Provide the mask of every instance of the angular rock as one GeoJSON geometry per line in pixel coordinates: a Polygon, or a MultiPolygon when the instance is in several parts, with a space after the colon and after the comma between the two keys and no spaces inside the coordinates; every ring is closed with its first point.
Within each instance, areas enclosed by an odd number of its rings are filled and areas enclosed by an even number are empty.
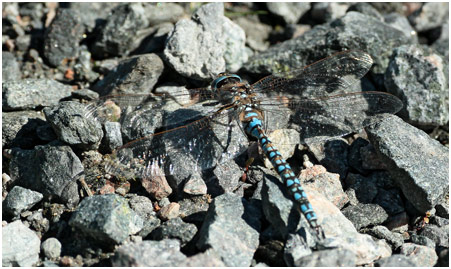
{"type": "Polygon", "coordinates": [[[192,177],[186,182],[183,188],[183,192],[193,195],[202,195],[207,194],[207,186],[203,180],[201,179],[203,178],[196,177],[192,177]]]}
{"type": "Polygon", "coordinates": [[[39,260],[40,244],[40,240],[34,232],[28,228],[19,220],[2,227],[2,266],[17,266],[26,267],[35,265],[39,260]]]}
{"type": "Polygon", "coordinates": [[[163,207],[162,207],[158,213],[159,213],[159,217],[163,220],[168,220],[176,218],[179,216],[179,212],[180,206],[178,203],[173,202],[163,207]]]}
{"type": "Polygon", "coordinates": [[[114,256],[112,258],[112,265],[122,267],[175,267],[177,266],[186,260],[186,256],[180,251],[180,244],[178,240],[174,239],[165,239],[161,241],[144,241],[136,243],[125,244],[117,249],[114,256]]]}
{"type": "Polygon", "coordinates": [[[5,111],[14,110],[33,109],[40,106],[50,106],[58,104],[59,100],[70,96],[72,87],[50,79],[23,79],[25,80],[5,81],[2,85],[2,109],[5,111]]]}
{"type": "Polygon", "coordinates": [[[373,7],[370,3],[361,2],[359,3],[353,4],[352,7],[351,5],[347,11],[347,12],[351,11],[355,11],[366,15],[371,16],[382,21],[383,21],[383,17],[382,16],[378,11],[378,10],[373,7]]]}
{"type": "Polygon", "coordinates": [[[435,251],[434,249],[424,246],[418,245],[411,243],[406,243],[401,246],[400,250],[400,254],[403,254],[412,258],[412,259],[416,266],[431,267],[435,265],[438,260],[438,256],[435,251]]]}
{"type": "Polygon", "coordinates": [[[413,12],[409,17],[409,20],[416,30],[420,32],[430,30],[441,25],[448,20],[449,12],[449,3],[444,2],[440,3],[441,2],[434,2],[436,3],[430,2],[432,3],[424,3],[422,7],[413,12]]]}
{"type": "Polygon", "coordinates": [[[56,67],[62,65],[64,60],[68,61],[78,57],[79,51],[79,44],[83,37],[85,28],[78,10],[72,9],[58,8],[55,17],[52,22],[46,30],[44,41],[44,50],[43,52],[45,57],[51,65],[56,67]]]}
{"type": "Polygon", "coordinates": [[[266,50],[269,46],[268,38],[272,29],[269,25],[264,24],[258,21],[258,17],[254,20],[247,17],[241,17],[241,16],[233,20],[236,23],[245,31],[246,35],[246,44],[254,50],[258,51],[262,51],[266,50]]]}
{"type": "Polygon", "coordinates": [[[331,3],[325,2],[318,2],[313,5],[311,13],[315,21],[322,22],[328,22],[330,21],[341,17],[344,16],[349,7],[349,3],[329,2],[331,3]]]}
{"type": "Polygon", "coordinates": [[[312,254],[312,251],[307,244],[303,238],[297,234],[289,234],[286,242],[284,248],[284,259],[287,265],[291,267],[295,266],[296,265],[298,260],[304,257],[312,254]]]}
{"type": "Polygon", "coordinates": [[[91,89],[98,92],[101,96],[123,94],[148,94],[154,87],[163,71],[164,66],[162,60],[155,54],[142,54],[144,55],[139,55],[123,60],[111,71],[106,75],[104,79],[97,82],[91,89]]]}
{"type": "Polygon", "coordinates": [[[283,18],[287,24],[295,24],[310,8],[311,3],[303,2],[292,2],[288,3],[278,2],[268,2],[270,3],[266,3],[266,5],[268,9],[271,13],[275,14],[283,18]]]}
{"type": "Polygon", "coordinates": [[[19,64],[15,58],[14,54],[10,52],[4,51],[2,51],[2,77],[3,81],[12,80],[18,80],[21,78],[21,74],[19,66],[19,64]]]}
{"type": "Polygon", "coordinates": [[[115,149],[123,145],[122,137],[121,132],[121,127],[120,123],[116,122],[105,122],[104,126],[103,124],[104,132],[105,136],[104,137],[103,144],[108,151],[111,152],[115,149]]]}
{"type": "Polygon", "coordinates": [[[238,70],[247,59],[247,55],[245,49],[245,32],[237,25],[224,16],[224,7],[222,3],[211,3],[201,6],[193,15],[191,20],[183,19],[178,21],[175,26],[173,31],[169,34],[164,52],[166,62],[180,74],[184,76],[200,80],[208,80],[213,78],[217,74],[227,69],[233,72],[238,70]]]}
{"type": "Polygon", "coordinates": [[[365,129],[371,142],[380,156],[387,162],[391,176],[400,186],[405,197],[420,211],[424,213],[434,207],[448,189],[449,184],[448,179],[449,173],[448,169],[449,165],[449,159],[448,150],[438,142],[432,139],[424,132],[406,123],[396,116],[390,116],[384,120],[370,126],[365,129]],[[434,175],[434,180],[430,181],[430,175],[434,175]]]}
{"type": "Polygon", "coordinates": [[[209,249],[208,248],[205,252],[201,253],[188,257],[185,261],[178,265],[178,266],[183,267],[224,267],[226,266],[222,261],[220,257],[213,250],[209,249]]]}
{"type": "Polygon", "coordinates": [[[407,256],[402,254],[395,254],[391,256],[375,261],[375,265],[381,267],[413,267],[418,266],[415,262],[413,258],[407,256]]]}
{"type": "Polygon", "coordinates": [[[385,239],[395,250],[399,248],[404,242],[404,239],[402,235],[398,233],[394,232],[390,232],[385,226],[378,226],[380,225],[373,227],[367,232],[370,234],[380,239],[385,239]]]}
{"type": "Polygon", "coordinates": [[[261,214],[257,208],[242,198],[232,193],[226,193],[215,198],[211,204],[204,222],[200,231],[197,247],[203,249],[210,247],[219,255],[226,266],[249,266],[255,251],[257,249],[260,226],[260,220],[261,214]]]}
{"type": "Polygon", "coordinates": [[[29,209],[43,199],[43,195],[41,193],[26,189],[19,186],[14,186],[8,194],[6,198],[3,203],[3,210],[13,216],[17,216],[21,213],[29,209]]]}
{"type": "Polygon", "coordinates": [[[414,44],[418,43],[418,35],[416,31],[413,28],[406,17],[398,13],[394,12],[384,15],[384,22],[393,27],[403,32],[405,36],[411,40],[414,44]]]}
{"type": "Polygon", "coordinates": [[[193,224],[183,222],[181,218],[177,217],[169,220],[165,222],[159,227],[154,230],[150,235],[151,239],[159,241],[165,239],[176,239],[180,241],[181,247],[184,247],[188,242],[192,240],[194,236],[197,232],[197,227],[193,224]]]}
{"type": "Polygon", "coordinates": [[[144,28],[149,24],[142,3],[126,3],[118,6],[112,9],[110,13],[107,17],[107,20],[100,30],[100,33],[96,36],[96,40],[92,49],[93,55],[99,58],[105,58],[108,56],[121,56],[126,55],[135,48],[130,46],[133,42],[137,31],[144,28]]]}
{"type": "Polygon", "coordinates": [[[434,249],[436,248],[436,245],[434,241],[425,236],[420,235],[412,234],[410,238],[410,239],[414,244],[421,245],[434,249]]]}
{"type": "Polygon", "coordinates": [[[79,200],[77,183],[75,181],[79,175],[83,172],[83,167],[80,161],[69,146],[58,146],[46,145],[44,146],[37,146],[32,150],[23,150],[13,149],[13,152],[10,164],[11,177],[15,184],[41,193],[46,197],[53,197],[59,199],[70,206],[76,205],[79,200]]]}
{"type": "Polygon", "coordinates": [[[434,241],[436,245],[440,247],[449,248],[449,225],[447,225],[443,227],[439,227],[435,225],[426,225],[421,231],[419,234],[428,238],[434,241]]]}
{"type": "Polygon", "coordinates": [[[447,108],[449,101],[447,80],[443,68],[444,63],[441,57],[436,54],[426,52],[415,45],[397,47],[394,51],[387,69],[384,76],[384,82],[385,86],[390,93],[400,97],[404,104],[404,108],[401,110],[399,115],[415,125],[432,126],[437,126],[445,124],[449,120],[449,116],[447,108]]]}
{"type": "Polygon", "coordinates": [[[37,131],[40,127],[45,125],[45,118],[41,112],[29,111],[16,111],[12,112],[2,112],[2,147],[5,148],[21,147],[22,148],[32,148],[40,142],[37,135],[37,131]]]}
{"type": "Polygon", "coordinates": [[[103,136],[102,128],[99,122],[85,116],[85,112],[86,106],[80,103],[71,101],[63,102],[53,108],[44,108],[44,113],[47,120],[50,124],[60,140],[68,144],[84,150],[97,149],[103,136]]]}
{"type": "Polygon", "coordinates": [[[346,193],[350,196],[354,197],[356,199],[351,199],[351,204],[355,205],[359,203],[366,204],[372,203],[373,199],[377,196],[378,190],[374,177],[364,177],[358,174],[349,173],[345,181],[347,188],[346,193]]]}
{"type": "Polygon", "coordinates": [[[336,248],[334,249],[322,250],[314,252],[307,256],[301,258],[293,264],[297,267],[352,267],[356,266],[356,261],[357,259],[355,253],[347,249],[342,249],[336,248]]]}
{"type": "Polygon", "coordinates": [[[153,207],[152,201],[148,198],[144,196],[133,196],[129,201],[130,208],[134,210],[144,221],[144,225],[142,229],[139,233],[140,236],[145,237],[149,234],[155,229],[160,226],[161,221],[157,217],[153,207]]]}
{"type": "Polygon", "coordinates": [[[348,170],[348,165],[347,161],[349,145],[347,143],[345,139],[341,138],[335,139],[330,139],[323,141],[319,143],[314,143],[306,142],[309,149],[314,155],[317,160],[331,173],[338,173],[341,178],[345,178],[348,170]]]}
{"type": "Polygon", "coordinates": [[[185,15],[183,7],[179,4],[166,2],[156,3],[149,4],[144,7],[146,15],[149,21],[149,25],[155,25],[166,22],[170,22],[175,23],[185,15]]]}
{"type": "Polygon", "coordinates": [[[100,243],[109,244],[118,244],[124,241],[129,235],[138,233],[143,228],[143,219],[132,210],[128,205],[127,200],[117,194],[107,194],[105,195],[98,195],[87,197],[81,202],[69,221],[69,225],[81,231],[100,243]]]}
{"type": "Polygon", "coordinates": [[[359,230],[364,227],[380,224],[387,220],[388,216],[384,209],[380,206],[376,204],[358,204],[354,206],[349,206],[342,210],[342,213],[353,223],[357,230],[359,230]]]}

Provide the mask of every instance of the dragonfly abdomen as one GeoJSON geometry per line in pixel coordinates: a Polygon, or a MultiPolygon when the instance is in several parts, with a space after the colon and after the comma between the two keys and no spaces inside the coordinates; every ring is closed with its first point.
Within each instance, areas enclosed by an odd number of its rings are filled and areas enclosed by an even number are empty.
{"type": "Polygon", "coordinates": [[[245,125],[244,127],[247,134],[259,140],[259,142],[266,156],[267,156],[279,175],[282,179],[290,194],[295,201],[299,203],[299,209],[306,218],[312,228],[322,237],[325,237],[318,222],[316,213],[314,211],[312,206],[307,197],[307,195],[301,185],[300,181],[293,172],[290,165],[285,161],[280,153],[267,136],[262,128],[262,122],[259,117],[260,113],[252,109],[245,112],[244,119],[245,125]]]}

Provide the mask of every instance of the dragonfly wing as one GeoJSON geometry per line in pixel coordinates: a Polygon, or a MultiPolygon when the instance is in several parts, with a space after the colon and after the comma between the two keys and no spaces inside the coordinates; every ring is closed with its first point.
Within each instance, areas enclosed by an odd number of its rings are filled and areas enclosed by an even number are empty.
{"type": "Polygon", "coordinates": [[[200,103],[189,107],[175,110],[171,108],[167,110],[163,103],[152,100],[148,102],[142,102],[133,96],[122,96],[107,100],[102,106],[96,103],[88,107],[86,114],[93,118],[93,120],[108,121],[116,120],[122,124],[121,130],[124,138],[133,139],[113,152],[108,158],[107,172],[121,178],[139,178],[166,175],[177,173],[177,169],[189,171],[195,168],[201,170],[215,166],[218,162],[233,158],[245,150],[243,140],[244,136],[236,125],[234,118],[236,113],[233,108],[218,112],[217,106],[206,106],[200,103]],[[185,163],[181,168],[173,163],[181,161],[175,159],[176,154],[183,154],[185,163]]]}
{"type": "Polygon", "coordinates": [[[291,112],[287,128],[292,128],[300,132],[302,144],[309,140],[323,140],[332,137],[342,136],[359,130],[368,125],[367,119],[372,116],[385,113],[396,114],[402,107],[402,102],[396,97],[390,94],[379,92],[358,92],[318,98],[303,98],[279,99],[278,103],[274,102],[271,104],[261,105],[267,115],[278,114],[281,107],[289,108],[291,112]]]}
{"type": "Polygon", "coordinates": [[[301,69],[297,69],[285,72],[278,73],[268,76],[253,84],[256,91],[266,92],[273,95],[281,92],[306,96],[323,96],[334,92],[346,90],[352,85],[359,81],[368,71],[371,67],[373,63],[371,56],[361,51],[343,51],[318,61],[301,69]]]}

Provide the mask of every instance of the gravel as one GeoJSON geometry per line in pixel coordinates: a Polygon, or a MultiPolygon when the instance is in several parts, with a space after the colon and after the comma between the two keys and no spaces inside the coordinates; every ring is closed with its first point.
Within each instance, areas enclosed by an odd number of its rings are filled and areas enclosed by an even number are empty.
{"type": "Polygon", "coordinates": [[[5,3],[2,7],[2,128],[3,266],[153,266],[157,267],[282,266],[448,266],[449,248],[449,58],[449,3],[148,3],[5,3]],[[244,82],[265,84],[264,75],[275,74],[271,89],[254,95],[264,110],[264,130],[298,177],[325,233],[324,241],[317,238],[259,146],[242,131],[239,115],[230,103],[228,92],[211,91],[210,85],[220,72],[237,73],[244,82]],[[352,50],[353,62],[333,62],[325,74],[306,66],[343,50],[352,50]],[[374,94],[356,95],[359,103],[351,103],[350,92],[387,91],[387,106],[365,97],[374,94]],[[302,87],[283,88],[285,78],[277,73],[309,75],[302,87]],[[309,105],[294,109],[284,101],[317,96],[319,107],[309,105]],[[329,76],[344,68],[352,71],[342,82],[329,76]],[[398,115],[358,113],[374,106],[398,115]],[[337,94],[349,101],[331,104],[329,96],[337,94]]]}

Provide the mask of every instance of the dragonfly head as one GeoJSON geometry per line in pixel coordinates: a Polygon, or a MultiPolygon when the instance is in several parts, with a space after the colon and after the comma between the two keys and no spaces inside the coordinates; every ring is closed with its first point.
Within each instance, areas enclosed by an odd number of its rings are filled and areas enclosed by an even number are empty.
{"type": "Polygon", "coordinates": [[[232,84],[242,82],[241,77],[235,74],[222,73],[221,72],[213,82],[212,81],[211,87],[213,91],[218,92],[221,88],[223,86],[227,84],[232,84]]]}

